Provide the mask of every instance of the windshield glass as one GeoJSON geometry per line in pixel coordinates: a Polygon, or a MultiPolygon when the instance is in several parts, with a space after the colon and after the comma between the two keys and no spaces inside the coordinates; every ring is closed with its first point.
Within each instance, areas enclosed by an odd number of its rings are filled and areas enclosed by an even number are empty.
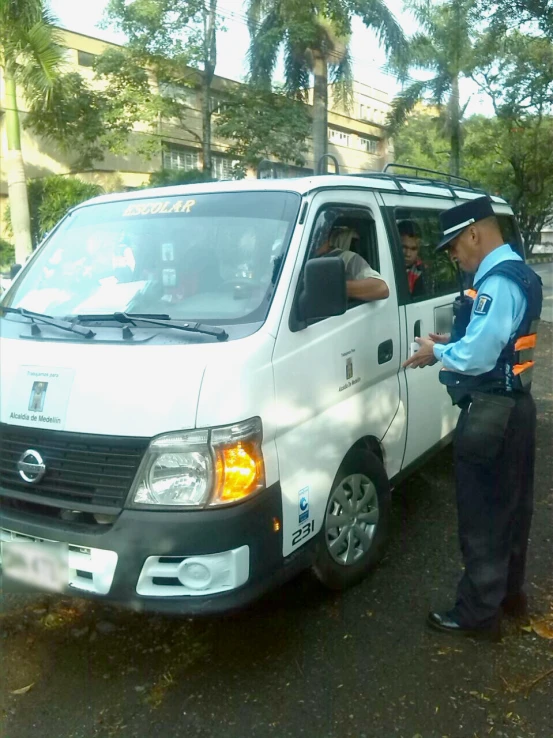
{"type": "Polygon", "coordinates": [[[288,192],[239,192],[134,199],[84,207],[73,212],[46,242],[21,276],[4,304],[58,317],[119,312],[165,314],[174,319],[217,323],[245,323],[265,320],[280,268],[295,222],[300,203],[299,195],[288,192]]]}

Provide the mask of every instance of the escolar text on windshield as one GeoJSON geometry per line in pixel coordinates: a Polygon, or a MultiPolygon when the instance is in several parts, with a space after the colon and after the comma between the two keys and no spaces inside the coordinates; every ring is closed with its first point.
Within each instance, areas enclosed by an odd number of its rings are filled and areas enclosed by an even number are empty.
{"type": "Polygon", "coordinates": [[[124,217],[155,215],[160,214],[185,213],[189,213],[196,203],[193,198],[188,200],[179,200],[171,205],[171,201],[164,200],[151,203],[140,203],[129,205],[122,213],[124,217]]]}

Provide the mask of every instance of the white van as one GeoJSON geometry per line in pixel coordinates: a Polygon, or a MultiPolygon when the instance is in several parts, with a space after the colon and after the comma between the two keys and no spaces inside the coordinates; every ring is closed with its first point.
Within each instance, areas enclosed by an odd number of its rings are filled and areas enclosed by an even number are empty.
{"type": "MultiPolygon", "coordinates": [[[[229,182],[146,190],[95,198],[70,211],[19,273],[1,303],[0,529],[5,577],[71,593],[116,601],[138,609],[192,613],[222,611],[241,606],[310,565],[324,585],[340,589],[359,581],[378,560],[389,533],[390,489],[411,469],[449,440],[458,414],[437,377],[439,367],[405,371],[401,367],[416,336],[449,331],[459,282],[452,264],[433,250],[440,236],[439,212],[482,193],[460,182],[419,179],[408,173],[229,182]],[[382,275],[389,287],[389,298],[375,302],[347,304],[343,258],[314,258],[322,240],[334,228],[349,228],[355,235],[349,246],[382,275]],[[397,223],[406,220],[415,222],[424,266],[424,292],[415,298],[410,295],[397,223]]],[[[512,211],[503,199],[492,198],[507,240],[519,247],[512,211]]]]}

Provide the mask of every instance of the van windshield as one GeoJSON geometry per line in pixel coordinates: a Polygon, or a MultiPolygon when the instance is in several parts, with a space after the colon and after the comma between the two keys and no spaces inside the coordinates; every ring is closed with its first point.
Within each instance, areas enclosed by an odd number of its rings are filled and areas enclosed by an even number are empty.
{"type": "Polygon", "coordinates": [[[239,192],[153,197],[86,206],[74,211],[49,238],[26,268],[4,304],[57,317],[111,314],[115,312],[168,315],[173,319],[217,324],[254,323],[265,319],[300,205],[300,196],[290,192],[239,192]]]}

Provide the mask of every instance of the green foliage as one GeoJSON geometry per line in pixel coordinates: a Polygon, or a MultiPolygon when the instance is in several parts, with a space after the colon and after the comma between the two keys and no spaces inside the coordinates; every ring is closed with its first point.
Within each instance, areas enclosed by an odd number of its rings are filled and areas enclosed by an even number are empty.
{"type": "MultiPolygon", "coordinates": [[[[433,76],[425,80],[407,80],[403,90],[394,101],[388,122],[391,133],[396,133],[419,101],[424,100],[441,108],[439,122],[443,133],[447,138],[450,151],[449,170],[454,174],[459,174],[461,163],[462,139],[462,120],[466,106],[461,103],[459,92],[460,79],[470,77],[475,66],[475,48],[478,42],[478,35],[473,31],[480,18],[478,0],[449,0],[434,4],[421,0],[410,0],[407,5],[415,15],[422,30],[414,34],[409,41],[408,67],[431,72],[433,76]]],[[[394,59],[392,64],[402,77],[406,78],[406,65],[402,59],[394,59]]]]}
{"type": "MultiPolygon", "coordinates": [[[[499,117],[472,116],[464,122],[464,151],[462,175],[470,179],[472,184],[492,194],[500,195],[510,202],[517,217],[526,249],[530,254],[536,242],[537,235],[553,214],[553,117],[527,116],[521,124],[514,125],[499,117]]],[[[447,142],[436,125],[436,117],[428,113],[420,113],[409,117],[395,139],[396,160],[411,165],[447,171],[448,155],[447,142]]]]}
{"type": "Polygon", "coordinates": [[[145,187],[158,187],[180,185],[207,182],[212,182],[217,181],[204,172],[198,169],[188,170],[189,171],[174,169],[162,169],[150,175],[150,183],[145,187]]]}
{"type": "MultiPolygon", "coordinates": [[[[103,194],[103,190],[99,185],[84,182],[76,178],[55,175],[44,178],[28,181],[29,202],[31,217],[31,231],[34,248],[71,208],[88,199],[103,194]]],[[[10,227],[10,211],[9,206],[6,210],[6,221],[10,227]]]]}
{"type": "MultiPolygon", "coordinates": [[[[217,58],[216,35],[218,26],[217,19],[217,0],[134,0],[131,4],[125,0],[110,0],[106,14],[106,24],[124,32],[128,40],[124,53],[133,68],[147,68],[156,93],[138,97],[146,115],[137,119],[152,126],[166,121],[188,132],[203,146],[203,169],[211,169],[211,148],[212,86],[217,58]],[[200,135],[189,124],[190,106],[187,102],[187,92],[190,87],[200,88],[202,116],[202,129],[200,135]]],[[[110,74],[105,77],[110,85],[109,95],[116,92],[118,69],[112,69],[110,74]]],[[[127,105],[129,111],[133,106],[127,105]]]]}
{"type": "Polygon", "coordinates": [[[350,73],[349,64],[344,64],[351,34],[353,17],[359,17],[366,26],[372,28],[388,53],[394,52],[400,58],[405,51],[406,45],[404,35],[397,21],[383,0],[319,0],[309,3],[298,0],[248,0],[248,13],[250,24],[251,42],[249,54],[251,79],[255,84],[269,87],[276,65],[279,50],[283,48],[285,61],[286,89],[291,95],[309,88],[314,57],[320,55],[326,59],[331,71],[331,81],[348,80],[350,73]]]}
{"type": "Polygon", "coordinates": [[[302,0],[248,0],[247,4],[251,39],[249,48],[250,80],[255,86],[269,92],[280,51],[284,54],[285,92],[301,100],[307,100],[309,88],[313,87],[313,106],[312,133],[314,158],[319,162],[328,149],[327,128],[328,106],[327,91],[329,82],[334,83],[334,97],[339,106],[348,107],[352,95],[351,90],[352,73],[349,46],[353,20],[356,16],[376,32],[377,37],[388,52],[394,51],[399,59],[404,57],[406,44],[403,33],[396,19],[383,0],[315,0],[309,3],[302,0]]]}
{"type": "Polygon", "coordinates": [[[0,0],[0,66],[9,75],[13,77],[27,101],[34,101],[45,108],[51,105],[53,84],[58,74],[63,55],[63,51],[59,43],[60,37],[59,32],[55,26],[56,19],[52,16],[43,0],[0,0]]]}
{"type": "Polygon", "coordinates": [[[474,77],[483,91],[491,97],[496,114],[495,148],[500,154],[499,159],[510,168],[508,195],[517,215],[527,251],[531,251],[536,242],[538,233],[553,214],[553,45],[549,39],[505,28],[502,33],[490,32],[482,45],[474,77]]]}
{"type": "Polygon", "coordinates": [[[435,115],[430,107],[426,112],[417,112],[407,116],[405,121],[394,137],[394,144],[395,160],[400,163],[448,172],[449,167],[449,142],[443,134],[443,130],[440,124],[440,117],[437,110],[435,115]]]}
{"type": "Polygon", "coordinates": [[[25,125],[40,135],[55,142],[64,153],[73,154],[73,169],[91,168],[95,162],[102,161],[107,151],[120,155],[136,154],[148,160],[160,152],[160,125],[165,124],[186,131],[201,144],[203,138],[189,125],[191,106],[189,98],[191,88],[195,89],[201,80],[197,70],[206,54],[202,44],[201,19],[204,3],[161,0],[137,0],[130,4],[120,0],[111,0],[108,6],[106,23],[124,32],[129,40],[125,48],[109,48],[97,58],[95,65],[96,80],[102,84],[93,88],[77,73],[64,74],[54,83],[53,96],[56,104],[46,111],[39,105],[31,104],[25,125]]]}
{"type": "Polygon", "coordinates": [[[300,166],[304,166],[311,120],[306,106],[282,94],[273,93],[267,90],[246,87],[238,89],[227,97],[217,121],[218,134],[229,140],[228,154],[234,157],[238,162],[235,168],[238,177],[244,176],[248,167],[256,168],[260,161],[265,158],[274,159],[300,166]]]}
{"type": "Polygon", "coordinates": [[[174,75],[175,68],[180,67],[182,71],[189,65],[197,66],[201,65],[203,52],[201,20],[205,4],[202,0],[134,0],[131,4],[125,0],[110,0],[107,7],[105,25],[116,28],[124,33],[128,40],[127,48],[142,56],[142,61],[155,61],[162,67],[166,61],[172,62],[166,68],[170,76],[174,75]]]}
{"type": "Polygon", "coordinates": [[[15,263],[15,250],[13,244],[12,244],[4,239],[0,238],[0,268],[4,268],[11,265],[15,263]]]}
{"type": "Polygon", "coordinates": [[[52,140],[67,154],[74,154],[73,165],[74,169],[91,168],[94,162],[102,161],[107,151],[124,156],[131,152],[148,159],[159,151],[159,141],[155,133],[161,115],[172,116],[177,108],[177,101],[157,94],[151,88],[148,74],[131,53],[124,49],[109,49],[98,58],[95,66],[96,76],[104,89],[92,89],[77,72],[63,75],[57,80],[54,90],[56,105],[46,112],[32,105],[24,125],[45,138],[52,140]],[[138,121],[147,129],[131,135],[138,121]]]}
{"type": "Polygon", "coordinates": [[[550,0],[496,0],[492,3],[487,0],[480,0],[482,8],[491,22],[491,26],[494,33],[502,33],[510,29],[514,29],[523,25],[531,26],[550,40],[553,40],[553,6],[550,0]]]}
{"type": "Polygon", "coordinates": [[[503,119],[520,120],[530,114],[543,114],[551,113],[553,105],[553,44],[547,39],[523,33],[517,30],[500,35],[491,33],[486,37],[479,50],[476,69],[473,76],[483,92],[491,97],[497,115],[503,119]]]}
{"type": "Polygon", "coordinates": [[[110,101],[104,95],[91,89],[78,72],[61,75],[54,84],[54,97],[57,103],[45,111],[40,106],[33,103],[24,121],[24,126],[45,139],[52,141],[65,153],[76,155],[73,164],[76,168],[90,168],[95,161],[102,161],[105,153],[106,119],[106,111],[110,101]]]}

